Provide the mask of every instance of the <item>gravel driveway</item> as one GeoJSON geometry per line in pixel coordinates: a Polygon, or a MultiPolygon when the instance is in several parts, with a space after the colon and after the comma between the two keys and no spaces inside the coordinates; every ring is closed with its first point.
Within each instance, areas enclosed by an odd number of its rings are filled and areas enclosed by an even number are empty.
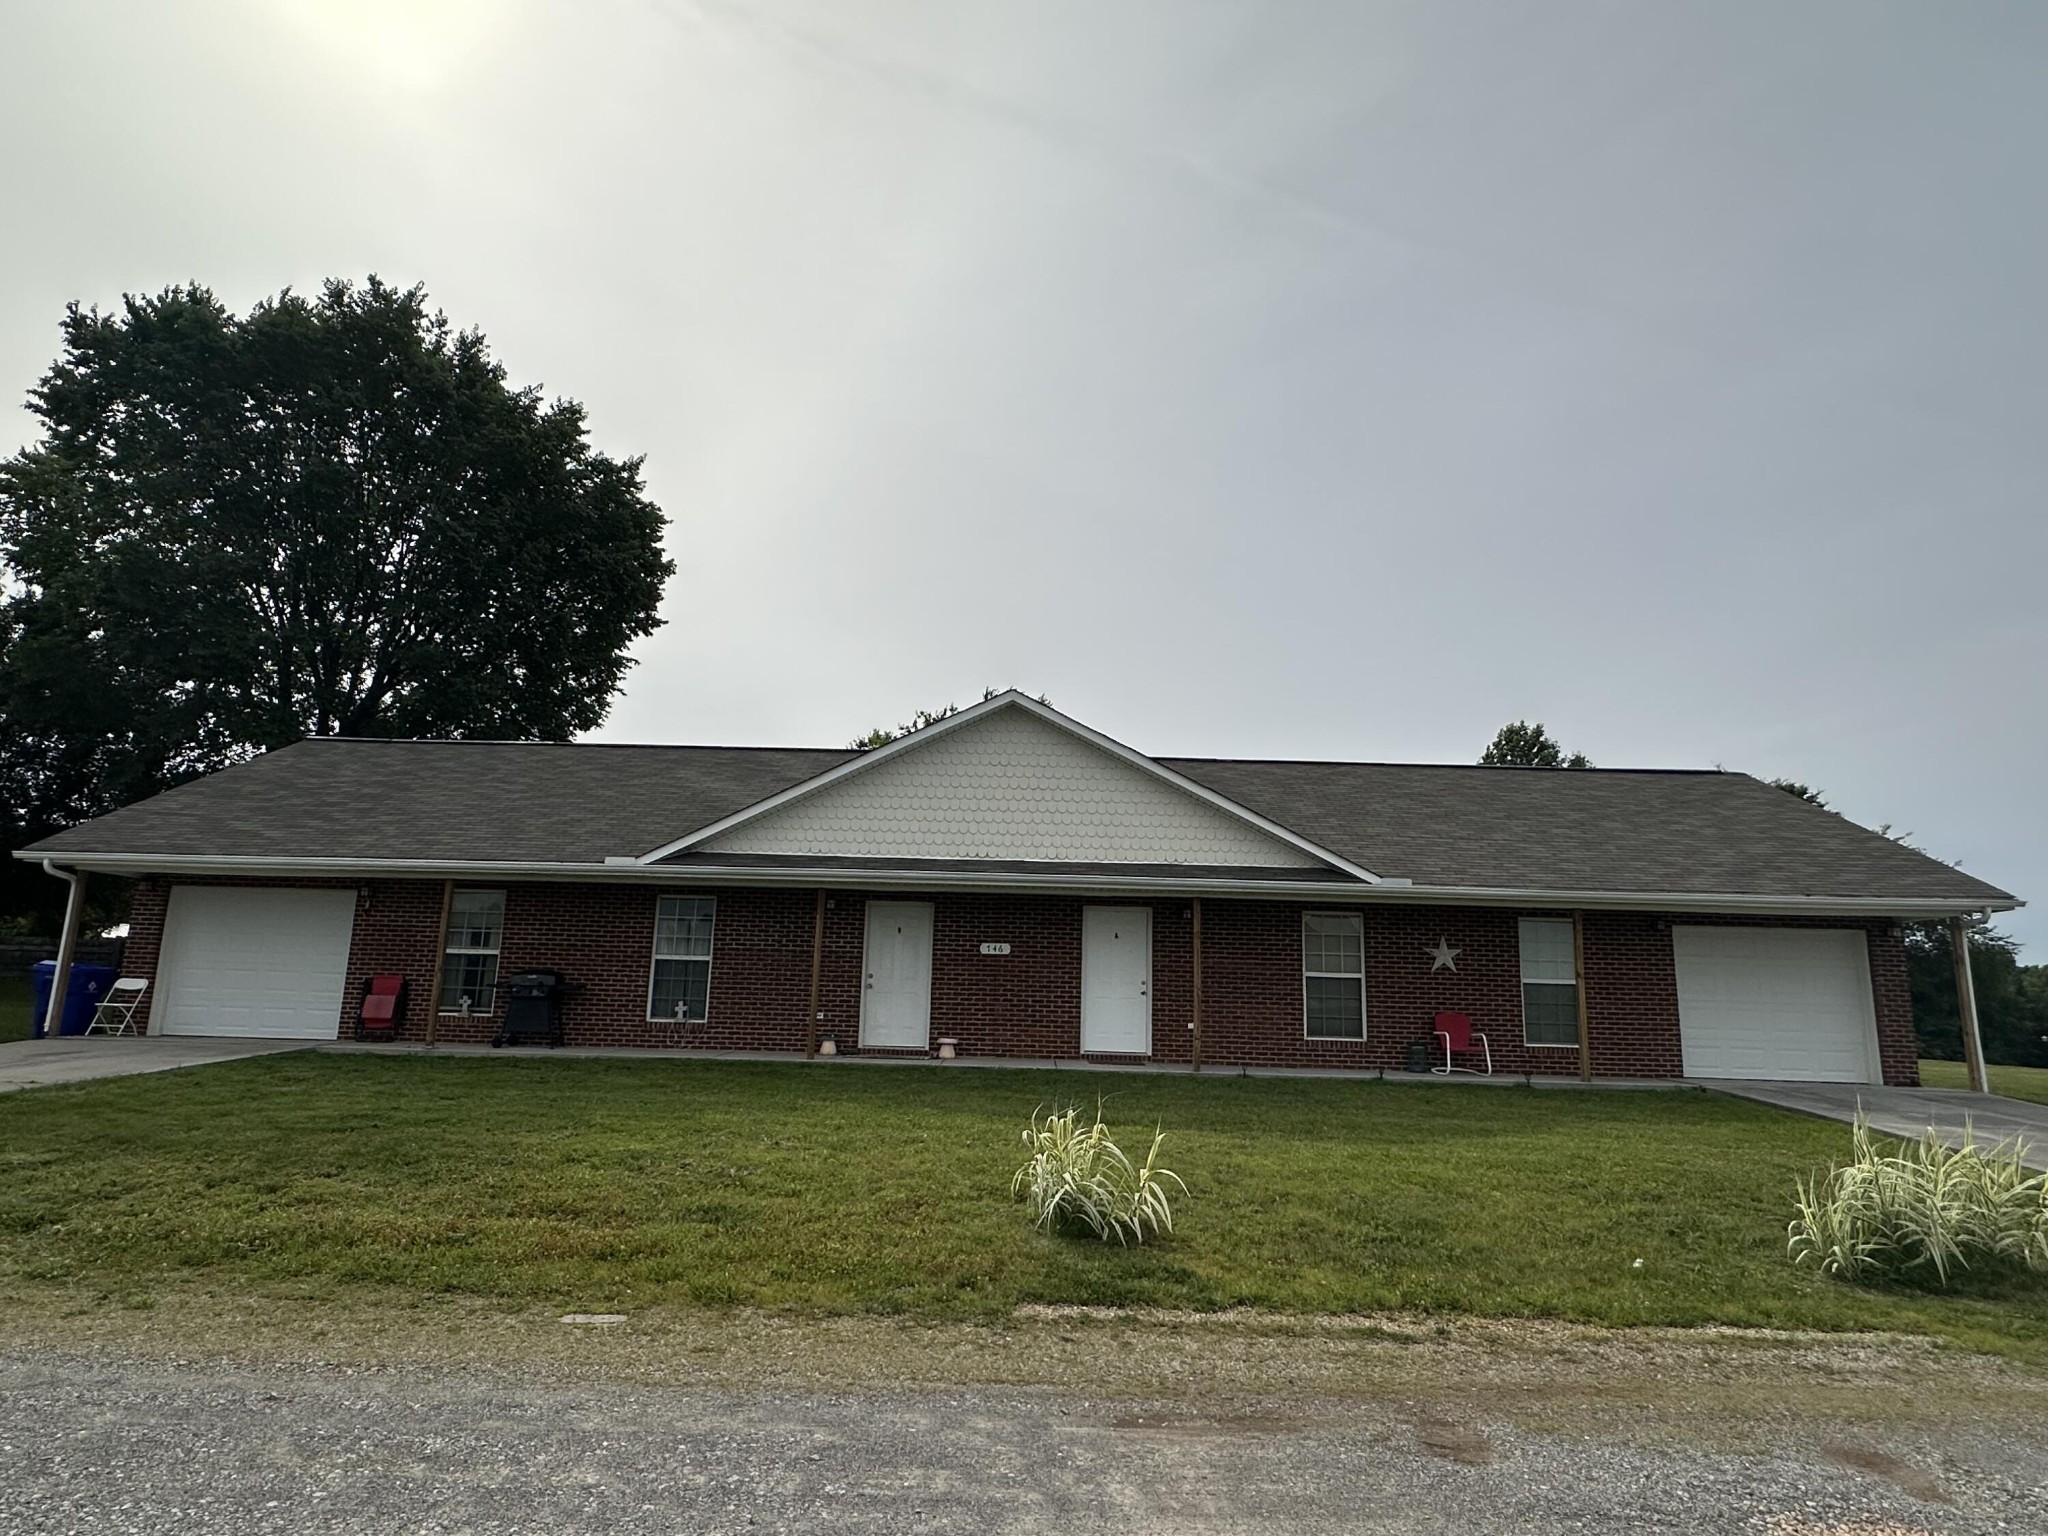
{"type": "Polygon", "coordinates": [[[1762,1532],[1785,1536],[2048,1531],[2048,1443],[1961,1432],[1945,1437],[1787,1435],[1783,1452],[1755,1453],[1522,1432],[1475,1415],[1458,1422],[1394,1402],[1202,1416],[1186,1407],[1097,1403],[1045,1390],[861,1394],[719,1393],[617,1385],[550,1387],[500,1372],[286,1366],[203,1368],[16,1349],[0,1354],[0,1530],[12,1533],[400,1533],[1027,1532],[1102,1528],[1120,1532],[1460,1532],[1762,1532]]]}

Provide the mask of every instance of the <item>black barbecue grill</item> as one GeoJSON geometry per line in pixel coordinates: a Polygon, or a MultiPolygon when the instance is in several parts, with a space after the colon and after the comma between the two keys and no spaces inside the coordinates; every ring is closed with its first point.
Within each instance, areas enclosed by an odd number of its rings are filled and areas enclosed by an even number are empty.
{"type": "Polygon", "coordinates": [[[552,1047],[563,1046],[562,1004],[570,989],[562,973],[553,970],[539,969],[515,973],[500,980],[507,998],[503,1022],[491,1042],[493,1048],[509,1045],[544,1043],[552,1047]]]}

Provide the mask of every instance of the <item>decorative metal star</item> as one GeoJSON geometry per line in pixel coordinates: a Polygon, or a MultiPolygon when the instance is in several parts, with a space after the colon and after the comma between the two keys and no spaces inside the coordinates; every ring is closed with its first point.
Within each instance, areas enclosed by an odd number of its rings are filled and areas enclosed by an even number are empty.
{"type": "Polygon", "coordinates": [[[1463,951],[1449,945],[1446,937],[1440,939],[1438,945],[1428,950],[1433,959],[1432,972],[1446,969],[1457,972],[1456,957],[1463,951]]]}

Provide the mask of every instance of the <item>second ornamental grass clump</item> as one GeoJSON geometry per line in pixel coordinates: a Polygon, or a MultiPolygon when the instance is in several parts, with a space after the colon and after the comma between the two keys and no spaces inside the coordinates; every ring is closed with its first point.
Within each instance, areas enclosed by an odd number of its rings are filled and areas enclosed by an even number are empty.
{"type": "Polygon", "coordinates": [[[1035,1225],[1043,1231],[1092,1235],[1103,1242],[1136,1243],[1172,1230],[1172,1214],[1167,1185],[1185,1193],[1186,1185],[1175,1173],[1157,1164],[1165,1133],[1158,1129],[1142,1164],[1134,1162],[1111,1138],[1098,1105],[1093,1124],[1082,1124],[1076,1105],[1061,1112],[1036,1112],[1021,1136],[1030,1156],[1012,1177],[1013,1196],[1030,1204],[1035,1225]]]}
{"type": "Polygon", "coordinates": [[[1951,1148],[1930,1128],[1919,1141],[1882,1142],[1860,1114],[1853,1127],[1851,1160],[1798,1183],[1796,1214],[1787,1232],[1792,1261],[1849,1281],[1888,1280],[1945,1289],[1970,1270],[2002,1266],[2048,1273],[2048,1176],[2032,1173],[2015,1143],[1981,1149],[1967,1128],[1960,1147],[1951,1148]]]}

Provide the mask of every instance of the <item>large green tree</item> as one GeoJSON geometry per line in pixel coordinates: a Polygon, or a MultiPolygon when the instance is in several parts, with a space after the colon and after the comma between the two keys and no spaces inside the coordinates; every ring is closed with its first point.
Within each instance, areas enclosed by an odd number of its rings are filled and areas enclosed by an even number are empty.
{"type": "Polygon", "coordinates": [[[63,354],[29,396],[42,438],[0,466],[0,557],[7,569],[0,621],[0,839],[12,845],[259,751],[310,735],[565,738],[602,721],[629,665],[628,645],[652,631],[670,564],[661,551],[664,516],[643,494],[640,459],[614,459],[590,447],[581,406],[511,386],[480,333],[455,330],[418,289],[398,289],[376,280],[328,283],[316,298],[286,292],[238,317],[202,287],[176,287],[105,313],[72,306],[63,323],[63,354]]]}

